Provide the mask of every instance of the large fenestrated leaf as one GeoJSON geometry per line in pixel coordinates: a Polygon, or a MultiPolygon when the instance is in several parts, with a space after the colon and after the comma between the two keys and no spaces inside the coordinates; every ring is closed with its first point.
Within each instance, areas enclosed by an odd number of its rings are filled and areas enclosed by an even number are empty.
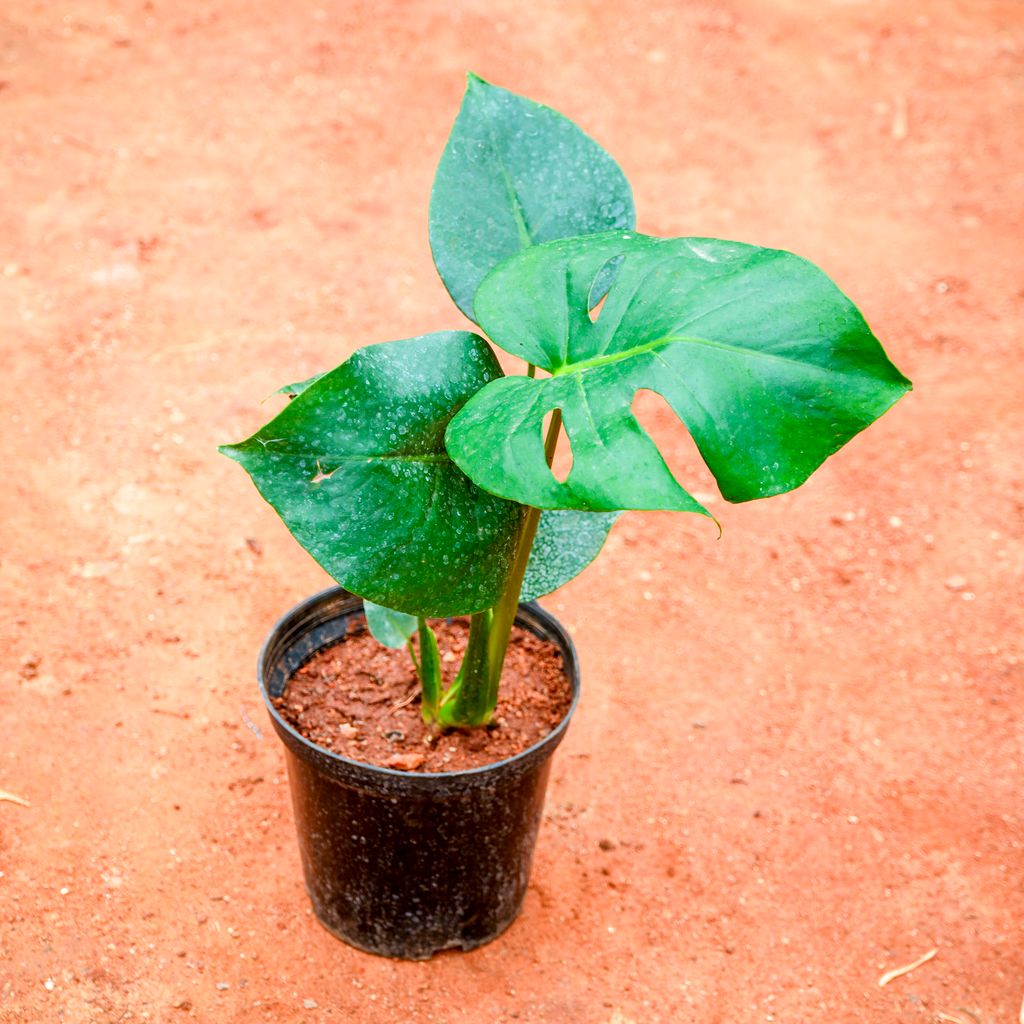
{"type": "Polygon", "coordinates": [[[429,233],[434,261],[442,280],[459,308],[472,320],[474,294],[487,273],[502,260],[533,244],[616,228],[632,228],[636,220],[631,189],[619,167],[605,151],[570,120],[550,108],[490,84],[471,73],[460,111],[437,169],[430,202],[429,233]]]}
{"type": "Polygon", "coordinates": [[[699,237],[665,240],[624,232],[607,233],[530,248],[494,270],[479,289],[475,304],[478,321],[499,346],[550,372],[550,378],[503,378],[489,384],[466,405],[448,428],[447,447],[455,462],[481,486],[498,495],[543,508],[704,510],[673,478],[656,447],[630,410],[637,389],[649,389],[662,395],[687,426],[727,500],[737,502],[777,494],[797,487],[828,457],[890,407],[911,385],[892,364],[856,308],[818,268],[791,253],[699,237]],[[546,465],[541,434],[543,416],[558,407],[572,446],[573,466],[565,482],[559,482],[546,465]],[[618,271],[595,323],[587,311],[593,283],[612,260],[618,271]]]}
{"type": "Polygon", "coordinates": [[[242,465],[297,539],[343,587],[378,604],[410,614],[445,615],[477,611],[496,602],[508,573],[522,508],[480,490],[449,460],[442,441],[449,419],[476,390],[502,373],[487,342],[467,332],[443,332],[361,349],[339,367],[309,384],[271,421],[248,440],[220,449],[242,465]]]}
{"type": "Polygon", "coordinates": [[[597,557],[612,527],[621,513],[601,513],[570,510],[545,510],[541,515],[521,588],[520,601],[532,601],[557,589],[577,576],[597,557]]]}

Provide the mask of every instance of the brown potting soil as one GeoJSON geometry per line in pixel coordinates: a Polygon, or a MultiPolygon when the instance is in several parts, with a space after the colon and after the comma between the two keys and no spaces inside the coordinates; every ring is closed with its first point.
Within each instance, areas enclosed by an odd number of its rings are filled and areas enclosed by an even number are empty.
{"type": "MultiPolygon", "coordinates": [[[[307,739],[328,750],[359,762],[401,770],[432,773],[476,768],[514,756],[543,739],[564,719],[573,697],[558,649],[517,626],[513,631],[504,666],[497,709],[491,723],[485,728],[443,730],[425,724],[421,716],[420,685],[408,651],[383,647],[366,631],[349,635],[346,639],[317,653],[291,678],[283,696],[273,702],[281,714],[307,739]]],[[[468,640],[468,621],[458,619],[435,623],[445,686],[450,685],[458,671],[468,640]]]]}

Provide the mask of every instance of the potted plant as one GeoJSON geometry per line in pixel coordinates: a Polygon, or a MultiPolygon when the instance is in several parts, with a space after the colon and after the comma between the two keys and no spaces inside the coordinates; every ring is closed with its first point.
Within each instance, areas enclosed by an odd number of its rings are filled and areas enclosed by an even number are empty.
{"type": "Polygon", "coordinates": [[[306,880],[319,920],[346,941],[374,952],[420,959],[451,945],[467,949],[493,938],[514,919],[524,895],[549,762],[579,688],[572,642],[550,616],[528,603],[574,577],[595,557],[617,515],[627,509],[668,509],[711,515],[677,480],[631,410],[638,389],[660,393],[683,421],[728,501],[740,502],[790,491],[909,389],[856,308],[818,268],[791,253],[709,238],[662,239],[635,233],[631,188],[610,156],[561,114],[471,76],[433,185],[428,226],[435,265],[456,304],[481,330],[441,332],[362,348],[330,373],[281,389],[293,400],[248,440],[221,449],[243,466],[294,535],[341,587],[307,601],[278,622],[260,656],[260,682],[277,730],[285,742],[306,880]],[[283,712],[284,690],[311,657],[363,629],[364,616],[375,636],[390,647],[408,646],[420,681],[419,708],[429,736],[490,728],[513,623],[556,645],[572,692],[561,722],[531,748],[493,764],[461,771],[416,771],[418,761],[366,764],[305,738],[283,712]],[[470,616],[459,672],[446,685],[431,619],[470,616]],[[505,376],[491,344],[524,361],[523,375],[505,376]],[[572,467],[563,480],[550,467],[559,442],[571,449],[572,467]]]}

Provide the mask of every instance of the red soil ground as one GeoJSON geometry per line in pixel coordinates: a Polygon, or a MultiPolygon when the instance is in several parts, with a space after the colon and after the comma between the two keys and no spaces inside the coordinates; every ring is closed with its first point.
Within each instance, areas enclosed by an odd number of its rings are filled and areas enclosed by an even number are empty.
{"type": "MultiPolygon", "coordinates": [[[[1024,990],[1021,798],[1022,331],[1022,7],[1011,0],[626,2],[504,0],[408,3],[7,0],[0,15],[0,370],[4,383],[0,650],[0,787],[30,803],[0,802],[0,1022],[19,1022],[560,1022],[598,1024],[1016,1020],[1024,990]],[[573,116],[618,158],[635,188],[642,231],[723,236],[796,250],[826,268],[861,307],[917,390],[794,494],[737,508],[705,496],[725,535],[695,517],[634,513],[617,526],[601,561],[547,603],[574,632],[584,669],[584,701],[556,761],[531,889],[520,922],[489,948],[410,965],[348,950],[316,925],[305,904],[281,752],[255,696],[254,653],[276,616],[327,581],[215,444],[244,436],[269,413],[259,402],[281,384],[335,365],[361,344],[463,325],[433,272],[425,232],[431,178],[469,68],[573,116]],[[935,948],[935,958],[882,988],[879,977],[935,948]]],[[[684,481],[703,495],[712,489],[683,431],[656,403],[645,410],[684,481]]]]}

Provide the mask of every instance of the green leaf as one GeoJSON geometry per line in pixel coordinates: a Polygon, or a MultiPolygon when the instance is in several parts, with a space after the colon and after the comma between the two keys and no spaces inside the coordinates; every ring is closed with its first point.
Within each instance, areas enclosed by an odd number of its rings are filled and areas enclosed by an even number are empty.
{"type": "Polygon", "coordinates": [[[557,589],[582,572],[598,555],[611,528],[621,513],[594,513],[571,510],[548,510],[541,514],[520,594],[520,601],[532,601],[557,589]]]}
{"type": "Polygon", "coordinates": [[[406,613],[439,616],[472,612],[492,605],[501,592],[513,555],[522,509],[478,489],[452,464],[443,447],[444,431],[452,415],[479,388],[502,373],[491,350],[481,338],[465,332],[442,332],[406,340],[365,347],[300,393],[276,417],[248,440],[220,449],[247,469],[264,498],[275,508],[297,539],[343,587],[377,604],[406,613]]]}
{"type": "Polygon", "coordinates": [[[688,428],[727,500],[740,502],[796,488],[828,457],[890,407],[911,385],[891,363],[855,307],[819,269],[790,253],[720,240],[689,238],[663,240],[630,233],[611,232],[530,248],[497,268],[479,289],[475,306],[479,322],[499,346],[550,372],[549,378],[501,378],[479,391],[452,422],[446,435],[449,454],[480,486],[496,494],[540,508],[705,510],[676,482],[654,444],[630,410],[636,391],[647,388],[663,396],[688,428]],[[546,464],[541,433],[543,416],[559,407],[574,455],[566,482],[558,482],[546,464]],[[611,261],[618,260],[616,278],[594,323],[587,309],[593,283],[611,261]]]}
{"type": "Polygon", "coordinates": [[[417,616],[393,610],[364,599],[363,604],[368,626],[375,639],[383,645],[392,648],[403,648],[417,628],[417,616]]]}
{"type": "Polygon", "coordinates": [[[614,160],[593,140],[559,112],[469,75],[464,99],[438,167],[432,191],[429,220],[430,243],[436,267],[455,303],[472,320],[474,294],[487,273],[502,260],[533,244],[614,228],[632,228],[636,222],[631,188],[614,160]]]}

